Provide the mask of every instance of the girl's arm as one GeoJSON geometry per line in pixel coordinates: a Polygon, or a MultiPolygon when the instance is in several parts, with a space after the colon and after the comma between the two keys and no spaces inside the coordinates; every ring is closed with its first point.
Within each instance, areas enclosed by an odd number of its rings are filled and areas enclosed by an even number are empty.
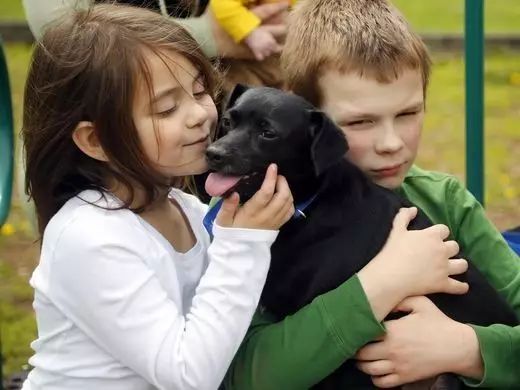
{"type": "Polygon", "coordinates": [[[139,229],[127,219],[120,219],[107,215],[79,216],[59,232],[51,258],[42,259],[41,267],[48,273],[47,278],[33,281],[39,285],[45,284],[48,297],[69,319],[100,347],[137,373],[156,388],[214,389],[218,387],[246,331],[258,302],[269,264],[270,246],[277,235],[277,231],[220,228],[216,226],[214,231],[215,239],[208,249],[209,264],[198,286],[190,308],[179,307],[180,299],[173,301],[166,292],[175,276],[162,279],[166,269],[154,270],[147,260],[155,255],[153,247],[139,229]]]}

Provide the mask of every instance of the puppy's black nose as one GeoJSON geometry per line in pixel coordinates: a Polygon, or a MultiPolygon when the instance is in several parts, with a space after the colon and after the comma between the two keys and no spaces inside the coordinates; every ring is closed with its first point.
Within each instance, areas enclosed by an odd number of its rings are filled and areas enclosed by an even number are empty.
{"type": "Polygon", "coordinates": [[[207,148],[206,153],[206,158],[209,163],[212,163],[217,164],[222,163],[225,159],[226,155],[225,151],[221,148],[215,145],[211,145],[207,148]]]}

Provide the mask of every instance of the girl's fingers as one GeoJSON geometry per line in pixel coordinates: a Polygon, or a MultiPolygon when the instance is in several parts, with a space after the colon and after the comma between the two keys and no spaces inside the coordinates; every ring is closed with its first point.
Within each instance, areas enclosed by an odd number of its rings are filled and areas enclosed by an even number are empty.
{"type": "Polygon", "coordinates": [[[218,213],[216,218],[216,222],[219,226],[226,227],[231,227],[233,224],[234,218],[238,209],[239,205],[239,196],[237,193],[233,193],[233,194],[223,200],[221,208],[218,213]]]}
{"type": "Polygon", "coordinates": [[[253,202],[259,206],[264,206],[268,204],[271,200],[274,194],[276,188],[277,178],[277,168],[276,164],[270,164],[268,168],[263,182],[260,188],[247,203],[253,202]]]}
{"type": "Polygon", "coordinates": [[[293,198],[287,182],[284,176],[279,175],[277,179],[276,186],[276,191],[272,199],[268,206],[272,211],[277,212],[282,209],[288,204],[293,204],[293,198]]]}
{"type": "Polygon", "coordinates": [[[294,204],[291,202],[287,202],[281,210],[277,215],[276,219],[282,224],[286,223],[289,219],[291,219],[295,212],[294,204]]]}

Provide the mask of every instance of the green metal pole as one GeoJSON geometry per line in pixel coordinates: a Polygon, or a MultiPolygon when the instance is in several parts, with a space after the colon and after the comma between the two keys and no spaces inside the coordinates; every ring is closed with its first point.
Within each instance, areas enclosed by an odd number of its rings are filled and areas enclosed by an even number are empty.
{"type": "Polygon", "coordinates": [[[484,28],[483,24],[484,16],[484,0],[465,0],[465,44],[466,100],[466,170],[467,186],[479,202],[484,203],[484,140],[483,136],[484,102],[484,28]]]}
{"type": "Polygon", "coordinates": [[[10,87],[6,62],[1,37],[0,40],[0,228],[7,218],[9,212],[11,200],[13,175],[14,144],[13,141],[13,120],[10,87]]]}
{"type": "MultiPolygon", "coordinates": [[[[10,87],[6,62],[1,37],[0,40],[0,228],[7,218],[9,211],[11,201],[13,174],[14,143],[13,140],[13,122],[11,98],[10,87]]],[[[1,335],[1,321],[0,323],[0,390],[3,390],[3,365],[1,335]]]]}

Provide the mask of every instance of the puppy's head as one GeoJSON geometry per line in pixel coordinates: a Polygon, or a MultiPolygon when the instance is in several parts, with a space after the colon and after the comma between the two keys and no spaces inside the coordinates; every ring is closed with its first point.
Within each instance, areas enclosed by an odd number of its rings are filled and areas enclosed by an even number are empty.
{"type": "Polygon", "coordinates": [[[225,196],[232,191],[238,191],[244,201],[257,191],[261,184],[266,170],[270,163],[277,163],[279,173],[286,177],[290,186],[314,179],[341,160],[348,149],[346,140],[341,130],[325,115],[313,107],[309,102],[298,96],[267,87],[253,88],[238,85],[232,93],[219,127],[219,139],[208,148],[206,155],[211,173],[206,182],[206,191],[212,196],[225,196]]]}

